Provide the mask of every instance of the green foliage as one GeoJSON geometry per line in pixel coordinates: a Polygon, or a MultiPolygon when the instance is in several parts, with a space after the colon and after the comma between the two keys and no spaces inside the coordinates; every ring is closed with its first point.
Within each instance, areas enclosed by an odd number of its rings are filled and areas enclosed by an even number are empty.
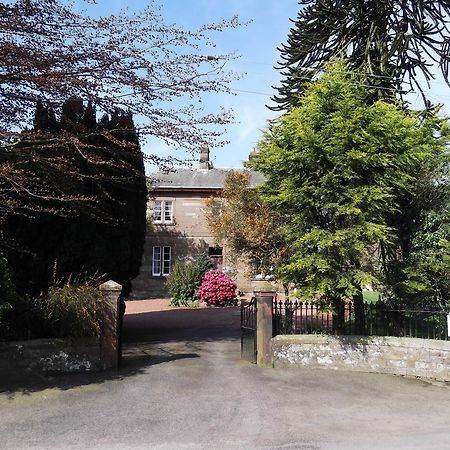
{"type": "Polygon", "coordinates": [[[200,280],[201,279],[205,273],[213,268],[213,264],[210,258],[206,255],[201,255],[196,258],[195,263],[195,267],[196,265],[198,272],[200,280]]]}
{"type": "Polygon", "coordinates": [[[205,255],[200,255],[194,262],[190,261],[176,261],[173,265],[170,274],[167,279],[167,285],[171,298],[171,306],[190,306],[198,300],[196,293],[197,290],[200,285],[203,275],[212,268],[212,261],[205,255]]]}
{"type": "Polygon", "coordinates": [[[52,337],[70,337],[74,338],[91,336],[99,338],[101,333],[104,310],[104,299],[98,287],[98,282],[93,280],[83,283],[67,281],[61,286],[55,285],[50,287],[48,294],[40,301],[45,303],[46,317],[50,324],[52,331],[52,337]]]}
{"type": "Polygon", "coordinates": [[[411,88],[421,90],[421,74],[426,79],[434,78],[433,70],[436,66],[430,64],[430,58],[438,63],[444,77],[448,79],[449,46],[447,44],[450,33],[449,25],[445,18],[450,14],[450,5],[444,0],[423,1],[411,0],[388,0],[382,1],[368,0],[364,2],[357,0],[332,0],[325,2],[317,0],[300,0],[301,9],[288,36],[287,43],[280,46],[281,60],[279,67],[284,78],[278,90],[279,95],[272,99],[278,104],[274,109],[282,110],[299,105],[301,92],[305,89],[309,80],[319,73],[329,61],[337,56],[347,55],[350,62],[350,68],[365,71],[361,82],[374,88],[367,91],[368,99],[394,98],[393,93],[401,88],[403,82],[408,82],[411,88]]]}
{"type": "Polygon", "coordinates": [[[407,277],[401,285],[401,294],[408,298],[412,298],[420,302],[431,301],[445,307],[450,305],[450,213],[446,204],[441,210],[432,210],[427,212],[422,219],[420,227],[414,234],[410,254],[406,261],[404,272],[407,277]]]}
{"type": "Polygon", "coordinates": [[[299,297],[309,299],[316,297],[335,300],[361,295],[361,286],[378,282],[378,270],[390,254],[396,254],[401,238],[399,223],[403,205],[413,205],[423,179],[430,179],[447,155],[446,149],[447,139],[438,133],[442,122],[433,111],[425,114],[406,111],[392,104],[377,102],[370,106],[366,105],[367,89],[362,86],[361,75],[350,73],[346,64],[338,61],[332,64],[319,81],[311,83],[300,101],[300,105],[272,123],[259,145],[259,154],[251,166],[265,174],[267,180],[259,190],[266,204],[283,216],[282,232],[292,253],[279,270],[286,280],[297,283],[299,297]]]}

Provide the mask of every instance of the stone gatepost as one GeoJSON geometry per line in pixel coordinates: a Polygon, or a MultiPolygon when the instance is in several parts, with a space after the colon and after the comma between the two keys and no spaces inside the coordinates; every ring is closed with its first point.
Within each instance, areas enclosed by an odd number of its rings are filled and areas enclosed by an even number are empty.
{"type": "Polygon", "coordinates": [[[273,300],[276,294],[277,290],[270,282],[263,280],[257,280],[253,282],[253,290],[257,305],[257,328],[256,332],[257,348],[257,365],[264,367],[273,367],[271,346],[271,342],[273,329],[272,317],[273,311],[273,300]]]}
{"type": "Polygon", "coordinates": [[[121,285],[111,280],[101,284],[99,288],[104,298],[104,320],[101,338],[101,353],[103,368],[105,370],[118,370],[119,366],[119,326],[120,314],[119,299],[122,288],[121,285]]]}

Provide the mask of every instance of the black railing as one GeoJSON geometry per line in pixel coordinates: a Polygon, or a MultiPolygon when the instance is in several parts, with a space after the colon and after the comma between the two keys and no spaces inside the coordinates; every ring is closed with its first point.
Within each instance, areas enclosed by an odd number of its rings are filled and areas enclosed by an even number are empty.
{"type": "Polygon", "coordinates": [[[371,304],[364,304],[364,314],[355,314],[355,307],[351,301],[334,308],[319,303],[291,301],[273,301],[273,334],[331,334],[411,337],[444,340],[450,340],[447,316],[450,312],[438,306],[430,305],[413,305],[389,304],[380,302],[371,304]]]}

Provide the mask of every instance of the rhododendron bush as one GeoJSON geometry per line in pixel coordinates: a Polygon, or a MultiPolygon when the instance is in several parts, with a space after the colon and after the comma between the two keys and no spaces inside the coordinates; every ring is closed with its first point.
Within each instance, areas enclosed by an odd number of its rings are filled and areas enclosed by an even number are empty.
{"type": "Polygon", "coordinates": [[[226,274],[217,270],[210,270],[203,276],[201,284],[196,294],[200,301],[206,303],[207,305],[224,306],[228,304],[232,304],[236,297],[236,283],[226,274]]]}

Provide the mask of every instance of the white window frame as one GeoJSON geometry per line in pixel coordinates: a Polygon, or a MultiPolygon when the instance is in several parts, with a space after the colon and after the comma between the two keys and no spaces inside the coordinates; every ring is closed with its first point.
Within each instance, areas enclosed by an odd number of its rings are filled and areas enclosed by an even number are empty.
{"type": "Polygon", "coordinates": [[[161,262],[162,270],[162,275],[167,277],[170,273],[171,267],[171,247],[169,246],[166,246],[162,247],[162,258],[161,262]]]}
{"type": "Polygon", "coordinates": [[[155,201],[153,207],[153,219],[154,223],[162,223],[163,211],[163,202],[161,201],[155,201]],[[156,217],[158,213],[159,218],[157,219],[156,217]]]}
{"type": "Polygon", "coordinates": [[[172,252],[170,246],[153,246],[152,263],[152,275],[157,277],[162,276],[167,276],[170,274],[172,258],[172,252]]]}
{"type": "Polygon", "coordinates": [[[156,224],[173,224],[173,219],[174,201],[172,200],[155,200],[153,208],[153,222],[156,224]]]}
{"type": "Polygon", "coordinates": [[[164,223],[173,223],[173,207],[174,205],[172,200],[166,200],[162,203],[164,203],[163,215],[163,219],[164,223]]]}
{"type": "Polygon", "coordinates": [[[161,258],[162,260],[161,247],[159,246],[154,246],[153,248],[152,261],[152,275],[155,276],[161,276],[161,258]],[[157,254],[159,254],[159,256],[157,259],[157,254]]]}

